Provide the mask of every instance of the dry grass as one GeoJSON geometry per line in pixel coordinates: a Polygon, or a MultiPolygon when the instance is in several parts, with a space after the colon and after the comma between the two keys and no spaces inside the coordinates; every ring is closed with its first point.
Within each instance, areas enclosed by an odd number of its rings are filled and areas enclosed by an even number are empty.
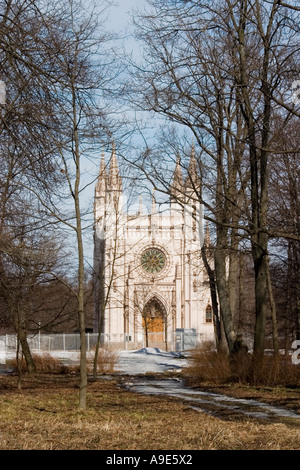
{"type": "MultiPolygon", "coordinates": [[[[99,349],[97,360],[97,369],[98,373],[103,374],[110,374],[114,372],[116,365],[118,361],[118,352],[108,349],[99,349]]],[[[89,371],[92,372],[93,366],[95,351],[90,351],[87,356],[88,366],[89,371]]]]}
{"type": "Polygon", "coordinates": [[[252,356],[243,354],[233,359],[228,357],[228,355],[214,351],[208,345],[193,351],[191,358],[190,365],[185,372],[195,384],[209,383],[215,385],[235,383],[259,386],[259,385],[276,387],[277,386],[300,387],[300,367],[293,364],[290,357],[282,356],[265,356],[260,364],[259,368],[253,368],[252,356]]]}
{"type": "MultiPolygon", "coordinates": [[[[62,374],[70,372],[69,366],[64,365],[60,360],[54,357],[47,353],[41,354],[32,354],[33,359],[38,373],[45,373],[62,374]]],[[[27,373],[27,368],[25,360],[23,356],[19,358],[19,363],[17,363],[16,359],[11,359],[7,361],[7,365],[18,370],[23,374],[27,373]]]]}
{"type": "MultiPolygon", "coordinates": [[[[62,360],[54,357],[47,353],[41,354],[33,354],[33,359],[38,373],[47,374],[62,374],[79,373],[79,354],[78,359],[74,364],[71,363],[67,364],[62,360]]],[[[97,370],[99,374],[106,374],[113,373],[118,360],[118,356],[117,352],[106,349],[100,349],[99,352],[97,362],[97,370]]],[[[94,357],[95,352],[90,350],[87,354],[87,365],[88,373],[92,373],[93,369],[94,357]]],[[[27,369],[24,358],[21,358],[19,367],[22,374],[26,373],[27,369]]],[[[16,360],[11,360],[7,362],[9,366],[17,369],[17,364],[16,360]]]]}
{"type": "Polygon", "coordinates": [[[89,384],[88,391],[88,409],[84,412],[78,410],[78,379],[72,375],[47,375],[27,376],[23,377],[23,387],[21,391],[17,390],[17,378],[13,376],[0,376],[0,450],[21,450],[25,449],[48,450],[162,450],[183,450],[294,449],[300,449],[300,428],[292,424],[271,423],[267,424],[245,419],[226,421],[196,411],[174,400],[160,397],[139,395],[120,389],[115,381],[103,379],[89,384]]]}
{"type": "MultiPolygon", "coordinates": [[[[88,382],[87,410],[83,412],[78,409],[79,381],[75,368],[68,369],[49,355],[35,358],[39,373],[33,376],[22,375],[22,389],[18,390],[18,376],[0,376],[0,450],[174,450],[300,450],[300,424],[298,420],[259,421],[235,414],[214,416],[197,411],[173,398],[140,395],[121,389],[116,379],[104,375],[97,381],[88,382]]],[[[293,411],[300,412],[299,374],[282,360],[275,372],[270,370],[270,363],[266,361],[264,372],[264,385],[259,386],[247,383],[247,362],[234,367],[234,374],[229,359],[207,350],[195,351],[191,365],[186,374],[196,386],[243,398],[252,398],[288,408],[293,411]],[[293,388],[284,387],[288,382],[293,388]]],[[[116,354],[104,349],[99,356],[99,371],[111,374],[117,359],[116,354]]],[[[94,358],[91,353],[89,363],[94,358]]]]}

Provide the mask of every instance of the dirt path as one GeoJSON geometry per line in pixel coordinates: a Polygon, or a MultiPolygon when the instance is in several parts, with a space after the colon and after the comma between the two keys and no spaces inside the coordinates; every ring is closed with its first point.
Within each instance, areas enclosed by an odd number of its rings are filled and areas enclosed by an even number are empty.
{"type": "Polygon", "coordinates": [[[281,406],[277,406],[250,398],[238,398],[220,393],[198,390],[187,387],[181,379],[145,377],[139,376],[121,378],[121,386],[126,389],[133,392],[149,395],[156,395],[167,396],[186,403],[186,405],[199,412],[203,412],[225,420],[240,419],[243,417],[270,422],[274,422],[289,423],[300,427],[300,414],[281,406]]]}

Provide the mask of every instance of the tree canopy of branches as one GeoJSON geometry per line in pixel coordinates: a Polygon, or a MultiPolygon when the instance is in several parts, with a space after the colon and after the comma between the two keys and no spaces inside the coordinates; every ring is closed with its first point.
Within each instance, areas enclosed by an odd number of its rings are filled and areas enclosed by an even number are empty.
{"type": "Polygon", "coordinates": [[[1,238],[7,232],[9,224],[9,213],[12,219],[16,216],[16,208],[21,200],[31,200],[26,212],[23,205],[17,208],[23,212],[27,231],[50,231],[55,230],[73,234],[75,250],[73,256],[77,279],[76,285],[70,284],[70,288],[77,301],[78,322],[81,339],[81,358],[79,407],[86,408],[86,388],[87,384],[84,299],[85,265],[83,246],[83,230],[90,217],[81,206],[85,188],[94,182],[93,176],[88,178],[88,165],[96,157],[99,164],[99,149],[110,137],[113,127],[109,114],[112,108],[107,99],[113,80],[112,58],[110,42],[112,36],[104,30],[105,12],[109,3],[104,0],[86,9],[82,2],[75,0],[57,1],[3,0],[0,4],[0,63],[1,77],[7,86],[7,102],[3,109],[0,138],[1,152],[3,162],[1,180],[1,238]]]}
{"type": "MultiPolygon", "coordinates": [[[[220,0],[213,2],[194,0],[147,0],[151,8],[134,17],[137,37],[142,41],[144,54],[140,64],[134,64],[134,77],[129,87],[132,99],[140,109],[157,113],[178,127],[187,129],[196,144],[196,149],[201,156],[198,162],[198,170],[202,177],[202,190],[197,196],[206,207],[206,216],[214,225],[216,229],[214,265],[222,320],[230,353],[234,353],[241,345],[234,330],[231,282],[230,277],[236,270],[236,253],[242,242],[251,247],[255,279],[256,318],[254,340],[254,352],[257,357],[261,357],[264,350],[267,294],[268,290],[268,243],[271,237],[294,237],[299,241],[299,233],[270,225],[269,213],[270,157],[277,158],[278,154],[299,153],[299,148],[291,141],[289,149],[282,149],[277,138],[292,119],[299,118],[299,104],[291,100],[292,83],[299,75],[299,19],[298,8],[294,2],[247,0],[240,1],[220,0]],[[275,126],[275,121],[279,115],[281,119],[280,127],[275,126]],[[230,264],[228,279],[226,264],[228,256],[230,264]]],[[[156,171],[164,188],[167,179],[156,171]]]]}

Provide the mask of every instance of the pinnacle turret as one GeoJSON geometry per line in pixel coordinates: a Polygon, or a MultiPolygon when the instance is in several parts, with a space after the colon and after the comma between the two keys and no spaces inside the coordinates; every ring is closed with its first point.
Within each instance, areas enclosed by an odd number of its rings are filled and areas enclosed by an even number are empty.
{"type": "Polygon", "coordinates": [[[98,197],[105,197],[107,181],[106,164],[105,162],[104,153],[102,152],[100,167],[98,178],[95,188],[95,196],[98,197]]]}
{"type": "Polygon", "coordinates": [[[155,188],[153,188],[152,197],[152,203],[151,210],[151,214],[156,214],[157,212],[156,202],[155,193],[155,188]]]}
{"type": "Polygon", "coordinates": [[[110,163],[109,173],[108,178],[108,182],[109,190],[114,191],[112,190],[121,191],[122,189],[122,180],[120,175],[119,172],[118,164],[115,149],[115,144],[113,143],[112,153],[110,163]]]}
{"type": "Polygon", "coordinates": [[[180,157],[178,154],[172,182],[170,190],[171,196],[175,197],[174,198],[182,196],[184,188],[184,182],[183,178],[181,165],[180,161],[180,157]]]}
{"type": "Polygon", "coordinates": [[[195,155],[195,152],[194,145],[192,145],[191,154],[189,165],[187,171],[187,176],[185,182],[187,191],[188,190],[194,192],[198,192],[200,189],[201,183],[200,178],[198,173],[197,162],[195,155]]]}

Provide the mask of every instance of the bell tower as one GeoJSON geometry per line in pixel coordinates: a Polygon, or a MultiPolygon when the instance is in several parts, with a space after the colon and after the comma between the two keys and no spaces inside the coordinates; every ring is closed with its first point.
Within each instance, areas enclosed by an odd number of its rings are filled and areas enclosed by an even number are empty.
{"type": "Polygon", "coordinates": [[[95,331],[106,331],[110,318],[107,314],[112,302],[111,291],[116,291],[117,279],[116,273],[120,264],[119,253],[122,249],[122,245],[124,241],[124,222],[123,203],[122,180],[119,171],[115,149],[114,143],[108,168],[105,162],[104,154],[102,154],[98,178],[95,186],[94,209],[94,280],[95,292],[94,296],[95,302],[95,331]]]}

